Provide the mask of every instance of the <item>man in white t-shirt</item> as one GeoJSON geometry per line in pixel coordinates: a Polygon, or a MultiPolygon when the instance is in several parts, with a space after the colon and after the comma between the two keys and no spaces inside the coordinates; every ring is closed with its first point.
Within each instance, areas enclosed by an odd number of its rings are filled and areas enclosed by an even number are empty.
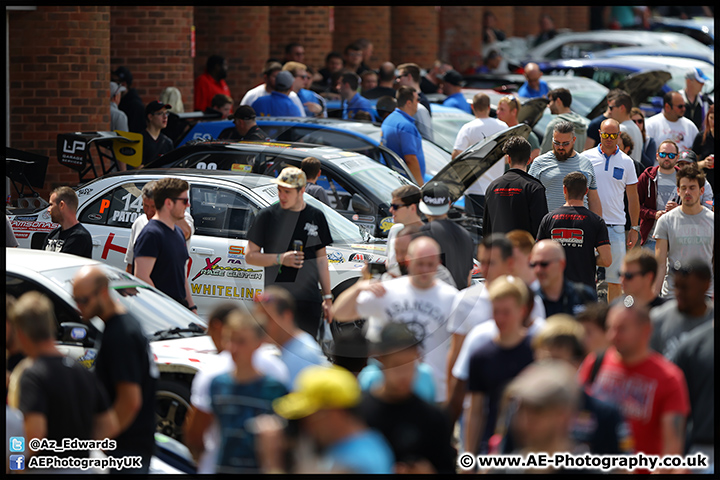
{"type": "Polygon", "coordinates": [[[629,156],[637,162],[641,162],[643,149],[643,138],[642,133],[639,128],[631,118],[630,113],[633,106],[632,99],[629,94],[622,90],[614,90],[608,97],[608,108],[610,112],[610,117],[620,123],[620,130],[629,134],[633,142],[633,148],[629,156]]]}
{"type": "Polygon", "coordinates": [[[435,274],[440,263],[440,246],[430,237],[420,237],[411,242],[408,252],[410,260],[408,267],[409,275],[384,282],[365,280],[359,281],[340,295],[333,304],[333,318],[338,321],[352,321],[358,318],[372,317],[375,321],[368,328],[367,337],[372,340],[377,338],[380,331],[388,322],[399,322],[408,324],[422,341],[422,360],[431,366],[436,386],[436,402],[444,402],[446,398],[446,368],[450,334],[446,330],[445,325],[452,311],[458,291],[452,286],[436,280],[435,274]]]}
{"type": "Polygon", "coordinates": [[[654,139],[656,144],[659,145],[665,140],[673,140],[679,147],[681,152],[687,150],[691,150],[695,138],[698,133],[698,129],[692,121],[684,117],[686,106],[684,99],[678,92],[673,91],[666,93],[663,97],[663,110],[659,113],[647,119],[645,123],[646,135],[654,139]]]}
{"type": "MultiPolygon", "coordinates": [[[[125,257],[126,269],[127,273],[133,273],[134,267],[134,245],[139,235],[143,229],[154,216],[157,210],[153,198],[156,181],[151,181],[144,185],[142,189],[142,205],[144,214],[137,217],[131,227],[131,233],[125,257]]],[[[175,223],[182,230],[186,240],[186,244],[189,252],[190,246],[190,237],[195,233],[194,220],[187,208],[184,213],[184,219],[175,223]]]]}
{"type": "MultiPolygon", "coordinates": [[[[472,145],[508,128],[506,123],[490,117],[490,99],[485,93],[478,93],[473,98],[472,108],[476,118],[461,127],[457,135],[453,149],[452,160],[472,145]]],[[[505,171],[505,162],[498,161],[465,191],[466,203],[466,211],[472,215],[482,217],[484,210],[484,200],[486,187],[494,180],[502,176],[505,171]]]]}
{"type": "MultiPolygon", "coordinates": [[[[211,405],[210,386],[214,378],[235,368],[235,364],[229,351],[223,349],[222,330],[229,315],[238,308],[233,302],[226,302],[216,307],[208,316],[208,333],[217,351],[216,357],[209,364],[203,364],[194,377],[191,387],[191,407],[187,414],[184,426],[184,441],[197,460],[199,474],[215,474],[220,444],[220,427],[214,419],[211,405]]],[[[290,390],[292,385],[287,367],[276,353],[276,349],[270,345],[264,344],[253,353],[252,362],[255,369],[264,375],[272,377],[290,390]]]]}
{"type": "MultiPolygon", "coordinates": [[[[282,70],[282,65],[277,62],[268,62],[263,73],[264,83],[248,90],[241,100],[239,105],[246,105],[251,106],[258,99],[265,96],[270,95],[275,88],[275,80],[277,76],[282,70]]],[[[290,90],[287,95],[300,110],[302,116],[306,116],[305,108],[300,98],[294,91],[290,90]]]]}
{"type": "MultiPolygon", "coordinates": [[[[658,264],[658,272],[656,279],[655,292],[666,298],[673,298],[675,293],[672,270],[683,271],[684,267],[689,261],[698,259],[709,265],[713,265],[714,253],[714,213],[703,207],[701,201],[704,192],[705,176],[694,163],[681,168],[676,174],[677,192],[681,202],[680,206],[660,216],[656,223],[654,234],[656,242],[655,254],[658,264]]],[[[714,276],[705,295],[712,296],[714,291],[714,276]]]]}
{"type": "Polygon", "coordinates": [[[606,281],[608,285],[608,303],[621,294],[620,275],[619,269],[626,252],[626,245],[631,248],[640,241],[639,213],[640,209],[637,187],[638,181],[633,160],[620,150],[617,144],[620,131],[620,124],[615,119],[607,119],[602,122],[599,132],[601,140],[600,145],[582,153],[591,161],[596,178],[598,195],[602,204],[602,216],[607,226],[612,255],[612,264],[606,268],[606,281]],[[623,193],[627,193],[629,214],[632,226],[626,241],[625,230],[625,210],[623,193]]]}

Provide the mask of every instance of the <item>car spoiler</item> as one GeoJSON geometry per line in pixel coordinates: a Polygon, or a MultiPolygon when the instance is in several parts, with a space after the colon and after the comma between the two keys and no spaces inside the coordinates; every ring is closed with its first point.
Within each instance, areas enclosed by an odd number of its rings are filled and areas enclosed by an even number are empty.
{"type": "Polygon", "coordinates": [[[49,157],[7,147],[5,148],[5,155],[6,175],[11,181],[20,199],[27,196],[38,197],[39,195],[33,188],[41,188],[44,186],[49,157]],[[30,194],[25,193],[25,187],[29,187],[30,194]]]}
{"type": "Polygon", "coordinates": [[[57,134],[57,158],[61,164],[78,172],[81,182],[98,177],[98,171],[93,157],[91,145],[95,144],[101,175],[119,170],[119,161],[138,168],[142,163],[142,135],[137,133],[117,131],[112,132],[106,131],[96,132],[79,132],[67,134],[57,134]],[[90,173],[94,175],[90,178],[83,178],[90,173]]]}

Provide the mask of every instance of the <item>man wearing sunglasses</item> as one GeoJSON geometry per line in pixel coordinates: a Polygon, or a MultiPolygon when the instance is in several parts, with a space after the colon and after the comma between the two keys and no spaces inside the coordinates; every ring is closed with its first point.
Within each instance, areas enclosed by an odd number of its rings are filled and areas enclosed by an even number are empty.
{"type": "Polygon", "coordinates": [[[639,206],[637,186],[637,176],[633,160],[619,149],[618,140],[620,129],[619,123],[613,119],[607,119],[601,123],[599,132],[601,140],[599,146],[583,152],[593,166],[597,182],[597,190],[603,209],[602,216],[607,226],[612,252],[612,264],[606,268],[606,281],[608,285],[608,302],[619,296],[621,292],[619,273],[620,264],[626,252],[626,245],[630,248],[639,243],[639,206]],[[626,219],[624,201],[624,194],[627,194],[631,228],[626,239],[625,229],[626,219]]]}
{"type": "Polygon", "coordinates": [[[672,140],[664,140],[660,145],[656,154],[657,166],[647,168],[639,177],[637,187],[640,206],[640,237],[642,246],[648,249],[654,253],[655,247],[655,241],[652,234],[657,220],[663,215],[679,205],[676,189],[676,173],[678,169],[677,164],[679,149],[678,145],[672,140]]]}
{"type": "Polygon", "coordinates": [[[174,149],[173,141],[160,131],[167,127],[169,114],[168,110],[172,108],[170,104],[165,104],[157,100],[151,102],[146,106],[145,113],[147,124],[146,129],[142,131],[143,139],[143,149],[142,164],[144,165],[157,158],[174,149]]]}
{"type": "Polygon", "coordinates": [[[185,181],[171,176],[158,181],[155,187],[154,200],[157,213],[142,230],[135,243],[135,276],[154,286],[191,310],[196,311],[197,307],[193,301],[186,273],[186,269],[189,256],[185,237],[180,227],[175,223],[185,218],[185,211],[189,203],[189,184],[185,181]]]}
{"type": "Polygon", "coordinates": [[[698,133],[698,129],[692,121],[684,117],[686,106],[685,102],[681,94],[674,91],[666,93],[663,97],[663,108],[661,112],[647,119],[645,123],[646,135],[655,139],[656,145],[667,139],[673,140],[678,145],[681,152],[692,149],[693,142],[698,133]]]}
{"type": "Polygon", "coordinates": [[[657,307],[665,303],[665,299],[657,295],[654,290],[655,279],[657,274],[657,260],[655,259],[654,252],[650,252],[646,249],[632,249],[626,255],[623,260],[621,268],[620,277],[621,284],[625,297],[617,299],[615,303],[623,301],[626,305],[630,304],[650,309],[657,307]],[[632,302],[627,298],[631,296],[632,302]]]}

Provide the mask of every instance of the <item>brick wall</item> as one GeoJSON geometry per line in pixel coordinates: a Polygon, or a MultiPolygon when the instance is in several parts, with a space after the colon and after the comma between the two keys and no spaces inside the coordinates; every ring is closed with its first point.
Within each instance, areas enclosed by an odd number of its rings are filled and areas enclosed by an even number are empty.
{"type": "Polygon", "coordinates": [[[58,163],[56,153],[56,138],[58,133],[109,129],[110,35],[110,7],[70,6],[50,7],[40,6],[34,11],[9,11],[10,139],[9,146],[50,157],[45,186],[38,191],[46,200],[50,191],[58,185],[77,184],[77,173],[58,163]]]}
{"type": "Polygon", "coordinates": [[[370,7],[360,6],[336,6],[334,9],[335,29],[333,43],[333,49],[341,53],[348,44],[360,38],[365,38],[373,42],[373,54],[367,65],[374,69],[378,68],[382,63],[391,59],[391,7],[385,6],[370,7]]]}
{"type": "Polygon", "coordinates": [[[482,32],[481,27],[483,9],[473,6],[453,6],[451,7],[442,7],[440,11],[440,41],[439,56],[441,60],[451,63],[457,70],[462,72],[480,65],[482,57],[482,32]]]}
{"type": "Polygon", "coordinates": [[[228,65],[228,75],[226,80],[235,104],[239,103],[246,91],[262,82],[262,72],[265,62],[269,56],[270,26],[269,20],[270,8],[265,6],[250,6],[246,7],[195,8],[196,46],[196,57],[194,61],[194,78],[204,73],[207,59],[210,55],[220,55],[226,58],[228,65]]]}
{"type": "Polygon", "coordinates": [[[190,39],[193,20],[193,7],[155,6],[112,6],[110,10],[110,33],[111,51],[110,62],[113,70],[121,65],[127,67],[133,75],[133,84],[144,103],[158,99],[164,87],[173,86],[179,89],[186,110],[192,110],[193,80],[193,68],[190,53],[190,39]]]}
{"type": "Polygon", "coordinates": [[[392,8],[391,29],[391,61],[396,64],[409,62],[413,62],[425,68],[431,65],[436,59],[439,49],[439,20],[438,9],[433,6],[396,6],[392,8]]]}
{"type": "Polygon", "coordinates": [[[285,46],[293,41],[302,44],[305,50],[305,63],[312,68],[319,69],[323,67],[325,56],[331,51],[333,35],[330,31],[331,6],[286,6],[270,6],[270,57],[276,58],[283,61],[285,53],[285,46]]]}

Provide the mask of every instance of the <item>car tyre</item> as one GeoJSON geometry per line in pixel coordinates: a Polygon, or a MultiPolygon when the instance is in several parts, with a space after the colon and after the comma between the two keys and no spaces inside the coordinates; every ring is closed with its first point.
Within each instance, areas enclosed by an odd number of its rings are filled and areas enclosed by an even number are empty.
{"type": "Polygon", "coordinates": [[[156,431],[173,438],[181,442],[183,441],[183,425],[187,414],[190,409],[190,390],[186,384],[173,380],[168,380],[160,379],[157,384],[155,409],[157,426],[156,431]]]}

